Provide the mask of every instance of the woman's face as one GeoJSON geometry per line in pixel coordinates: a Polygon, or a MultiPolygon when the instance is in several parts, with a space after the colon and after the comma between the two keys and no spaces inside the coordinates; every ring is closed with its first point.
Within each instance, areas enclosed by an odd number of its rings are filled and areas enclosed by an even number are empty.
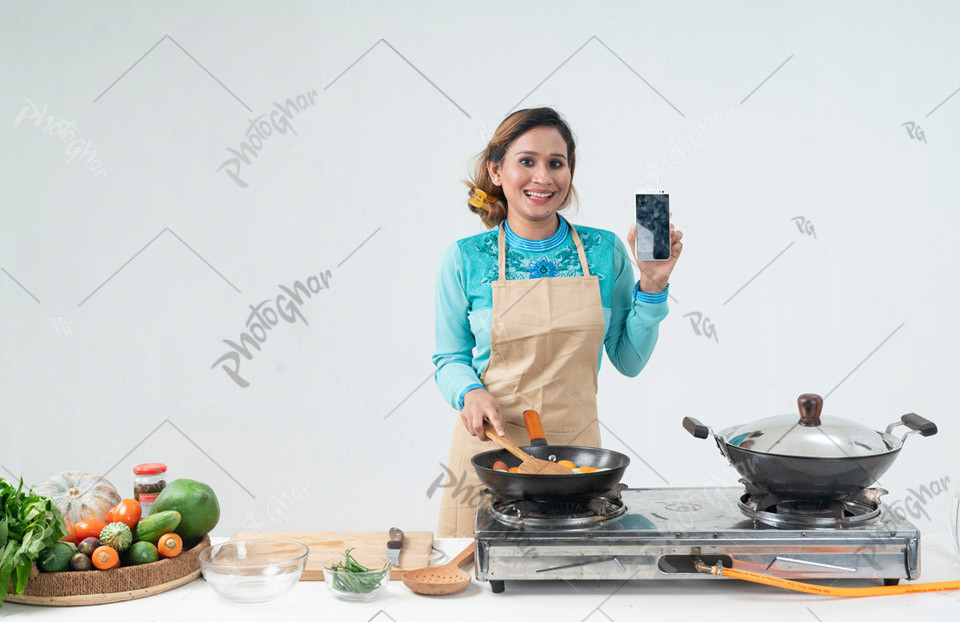
{"type": "Polygon", "coordinates": [[[537,127],[523,134],[511,144],[500,166],[488,162],[488,167],[495,184],[502,186],[509,212],[529,220],[538,221],[553,217],[566,197],[571,181],[571,174],[567,159],[567,146],[558,130],[552,127],[537,127]]]}

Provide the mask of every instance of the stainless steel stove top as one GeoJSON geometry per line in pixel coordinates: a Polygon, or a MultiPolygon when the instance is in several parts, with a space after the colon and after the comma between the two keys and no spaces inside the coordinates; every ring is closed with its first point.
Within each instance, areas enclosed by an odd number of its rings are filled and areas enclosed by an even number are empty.
{"type": "Polygon", "coordinates": [[[618,518],[582,527],[564,528],[529,525],[517,520],[512,525],[496,519],[492,511],[493,497],[488,491],[480,494],[476,523],[478,579],[494,581],[494,590],[503,589],[502,580],[527,579],[653,579],[706,577],[692,567],[696,557],[711,565],[720,560],[726,565],[787,578],[877,578],[891,582],[903,578],[916,579],[919,575],[919,532],[915,526],[882,507],[876,519],[849,527],[803,528],[777,528],[746,518],[739,507],[742,488],[629,488],[622,491],[621,498],[627,510],[618,518]]]}

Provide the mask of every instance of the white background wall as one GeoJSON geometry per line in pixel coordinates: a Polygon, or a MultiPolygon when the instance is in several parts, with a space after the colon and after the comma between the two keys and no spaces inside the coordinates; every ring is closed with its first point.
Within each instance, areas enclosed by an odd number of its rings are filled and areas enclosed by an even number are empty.
{"type": "Polygon", "coordinates": [[[116,1],[93,3],[3,2],[0,6],[0,386],[2,475],[37,483],[64,469],[103,473],[128,496],[135,463],[164,460],[173,475],[211,483],[223,504],[220,536],[242,529],[434,529],[440,493],[426,494],[443,469],[455,416],[432,381],[434,279],[441,253],[453,240],[482,231],[459,180],[502,118],[514,108],[553,105],[569,120],[579,141],[575,183],[583,203],[572,221],[613,230],[625,240],[635,191],[656,181],[671,193],[675,221],[684,232],[685,251],[672,280],[670,310],[652,361],[638,379],[622,378],[606,359],[601,371],[599,404],[606,445],[634,458],[625,480],[634,487],[736,484],[737,476],[713,447],[682,432],[681,417],[691,414],[718,428],[793,409],[802,391],[829,395],[823,412],[880,427],[913,410],[941,424],[936,438],[911,437],[883,484],[923,530],[946,531],[953,488],[960,487],[954,405],[958,364],[957,140],[960,135],[958,8],[954,3],[800,2],[525,3],[116,1]],[[251,306],[328,269],[331,284],[299,307],[305,321],[279,322],[239,373],[251,384],[243,389],[213,364],[243,332],[251,306]],[[315,101],[290,121],[297,134],[273,132],[240,173],[246,188],[218,169],[248,137],[249,122],[285,100],[315,91],[315,101]],[[920,486],[952,476],[950,491],[920,504],[920,486]],[[70,152],[85,147],[96,151],[95,166],[70,152]]]}

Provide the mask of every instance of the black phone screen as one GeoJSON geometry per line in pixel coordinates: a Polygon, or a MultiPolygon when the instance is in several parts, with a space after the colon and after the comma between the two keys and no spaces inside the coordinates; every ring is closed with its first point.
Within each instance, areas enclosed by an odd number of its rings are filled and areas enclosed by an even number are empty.
{"type": "Polygon", "coordinates": [[[670,258],[669,195],[664,193],[654,193],[652,194],[636,194],[636,211],[637,231],[635,252],[638,260],[666,260],[670,258]]]}

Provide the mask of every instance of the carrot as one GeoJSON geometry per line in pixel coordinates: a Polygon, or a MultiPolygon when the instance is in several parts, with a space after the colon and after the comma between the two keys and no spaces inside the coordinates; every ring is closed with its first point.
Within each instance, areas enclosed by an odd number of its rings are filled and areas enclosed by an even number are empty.
{"type": "Polygon", "coordinates": [[[159,555],[162,557],[172,558],[177,556],[182,550],[183,543],[180,536],[174,533],[166,533],[159,538],[157,547],[159,555]]]}
{"type": "Polygon", "coordinates": [[[114,568],[120,565],[119,555],[115,549],[109,546],[101,546],[95,549],[91,558],[93,564],[97,569],[105,570],[114,568]]]}

